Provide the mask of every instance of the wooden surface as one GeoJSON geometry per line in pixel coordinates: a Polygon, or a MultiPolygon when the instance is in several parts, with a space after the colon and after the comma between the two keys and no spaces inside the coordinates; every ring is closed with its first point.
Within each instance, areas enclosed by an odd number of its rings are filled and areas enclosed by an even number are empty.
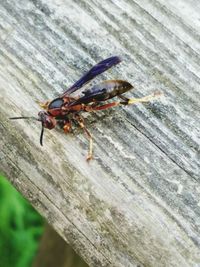
{"type": "Polygon", "coordinates": [[[18,189],[90,266],[111,266],[118,267],[141,266],[200,266],[200,170],[199,166],[200,128],[199,94],[200,86],[200,5],[198,0],[179,0],[175,1],[153,0],[74,1],[70,0],[1,0],[0,9],[0,169],[18,189]],[[119,107],[87,116],[87,124],[95,139],[94,147],[95,159],[88,164],[85,160],[88,143],[83,133],[77,128],[72,135],[66,135],[59,129],[45,132],[43,148],[39,145],[40,124],[29,121],[9,121],[8,116],[37,115],[39,108],[37,102],[52,99],[75,81],[95,63],[111,55],[121,55],[124,62],[99,79],[119,78],[133,83],[136,89],[127,95],[132,96],[144,96],[156,90],[162,91],[166,95],[154,103],[124,107],[119,107]]]}

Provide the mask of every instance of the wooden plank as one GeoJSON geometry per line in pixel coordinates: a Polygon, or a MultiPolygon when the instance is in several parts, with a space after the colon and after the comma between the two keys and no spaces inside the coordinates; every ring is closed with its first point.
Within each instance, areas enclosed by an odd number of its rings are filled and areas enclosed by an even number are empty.
{"type": "Polygon", "coordinates": [[[106,1],[36,0],[8,1],[2,0],[0,4],[0,134],[0,169],[60,234],[83,258],[91,266],[198,266],[200,262],[199,248],[200,244],[199,231],[200,220],[199,153],[200,142],[199,125],[200,46],[199,21],[200,7],[198,1],[179,1],[124,0],[106,1]],[[127,95],[132,96],[143,96],[160,89],[165,96],[153,103],[119,108],[88,115],[86,119],[88,127],[94,136],[95,159],[88,164],[85,160],[88,143],[80,129],[75,129],[74,134],[66,136],[60,129],[45,131],[44,148],[39,145],[40,124],[29,121],[9,121],[8,116],[37,115],[38,109],[37,101],[43,101],[54,98],[76,80],[95,63],[111,55],[121,55],[125,61],[100,79],[117,78],[124,79],[134,84],[135,90],[127,95]]]}

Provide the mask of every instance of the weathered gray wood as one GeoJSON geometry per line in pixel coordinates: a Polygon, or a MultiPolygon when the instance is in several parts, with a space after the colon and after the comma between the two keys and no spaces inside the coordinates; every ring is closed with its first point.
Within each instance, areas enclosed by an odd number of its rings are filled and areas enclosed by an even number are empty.
{"type": "Polygon", "coordinates": [[[60,234],[84,259],[91,266],[200,266],[200,217],[199,156],[200,136],[199,132],[200,44],[200,1],[172,0],[167,1],[161,0],[125,0],[101,1],[43,0],[29,1],[0,0],[0,129],[1,136],[0,169],[60,234]],[[59,129],[45,132],[44,147],[39,146],[40,125],[29,121],[9,121],[8,116],[36,115],[38,111],[37,101],[44,101],[54,97],[82,75],[81,74],[99,60],[115,54],[123,56],[124,62],[103,77],[110,78],[123,78],[134,84],[136,89],[128,95],[141,96],[159,89],[166,95],[159,100],[150,104],[116,108],[112,110],[91,114],[87,117],[88,127],[95,137],[95,159],[88,164],[85,159],[88,144],[80,129],[67,136],[59,129]]]}

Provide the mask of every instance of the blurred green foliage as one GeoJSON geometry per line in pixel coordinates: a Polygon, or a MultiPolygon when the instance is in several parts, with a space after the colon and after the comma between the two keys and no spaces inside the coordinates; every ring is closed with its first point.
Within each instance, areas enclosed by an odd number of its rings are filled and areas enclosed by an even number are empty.
{"type": "Polygon", "coordinates": [[[21,195],[14,188],[4,177],[0,175],[0,267],[30,267],[34,256],[35,256],[38,245],[39,239],[43,231],[43,220],[41,217],[21,195]]]}

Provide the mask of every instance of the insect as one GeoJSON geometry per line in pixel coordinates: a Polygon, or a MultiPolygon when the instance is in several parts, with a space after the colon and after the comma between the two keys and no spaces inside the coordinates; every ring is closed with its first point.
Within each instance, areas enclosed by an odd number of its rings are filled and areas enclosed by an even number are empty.
{"type": "Polygon", "coordinates": [[[38,118],[32,117],[13,117],[9,119],[32,119],[41,122],[42,128],[40,138],[40,144],[43,145],[43,140],[44,128],[53,129],[58,123],[62,126],[65,133],[71,132],[72,126],[72,122],[77,122],[84,132],[89,140],[89,150],[87,156],[87,160],[91,160],[93,153],[93,139],[91,134],[85,126],[84,119],[80,114],[82,112],[90,112],[102,110],[121,105],[128,105],[143,102],[147,102],[157,97],[160,93],[156,93],[140,98],[136,98],[130,99],[122,95],[134,87],[129,82],[122,80],[106,80],[87,89],[83,89],[81,93],[77,96],[73,96],[73,93],[83,87],[98,75],[109,69],[115,65],[119,64],[122,60],[117,56],[113,56],[102,61],[95,65],[76,82],[59,96],[51,101],[48,101],[39,105],[45,110],[38,113],[38,118]],[[103,102],[112,98],[117,97],[121,100],[119,101],[104,103],[103,102]]]}

